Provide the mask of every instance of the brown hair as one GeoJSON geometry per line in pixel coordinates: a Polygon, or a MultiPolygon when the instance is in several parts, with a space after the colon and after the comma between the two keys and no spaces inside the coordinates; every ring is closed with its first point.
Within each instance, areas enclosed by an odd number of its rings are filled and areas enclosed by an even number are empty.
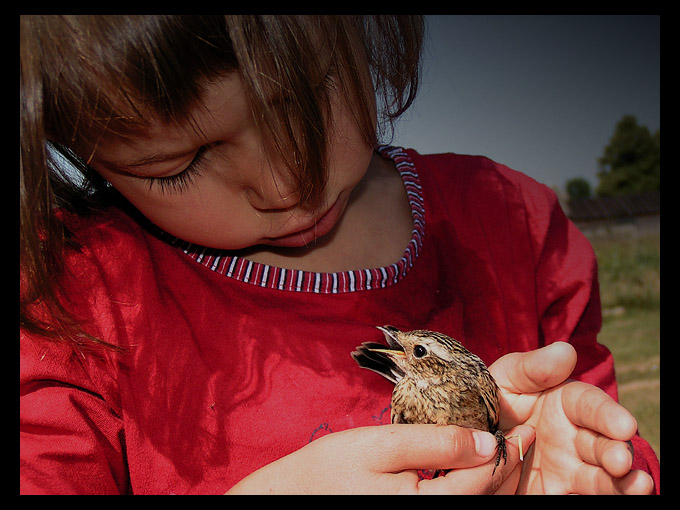
{"type": "Polygon", "coordinates": [[[64,250],[75,245],[57,214],[59,207],[82,215],[110,204],[115,193],[108,192],[105,183],[87,164],[102,136],[131,136],[143,129],[150,114],[166,120],[182,119],[201,97],[202,86],[226,71],[239,71],[268,151],[282,158],[298,184],[305,204],[318,205],[326,179],[326,131],[330,121],[329,94],[334,86],[350,100],[357,124],[367,143],[376,144],[375,97],[366,88],[367,65],[381,106],[380,129],[406,110],[416,95],[423,28],[421,17],[399,16],[22,16],[20,24],[21,104],[20,127],[20,251],[21,269],[20,314],[22,327],[54,339],[67,339],[83,345],[99,341],[84,333],[61,304],[54,281],[61,268],[64,250]],[[61,172],[56,156],[64,156],[82,173],[83,181],[79,186],[61,172]],[[320,46],[328,50],[330,61],[318,58],[320,46]],[[272,107],[266,104],[270,97],[282,98],[272,107]],[[36,312],[36,302],[42,306],[42,313],[36,312]]]}

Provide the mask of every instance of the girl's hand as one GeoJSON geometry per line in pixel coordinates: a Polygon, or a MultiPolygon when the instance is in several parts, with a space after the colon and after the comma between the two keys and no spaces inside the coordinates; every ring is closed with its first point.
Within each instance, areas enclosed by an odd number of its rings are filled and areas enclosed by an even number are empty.
{"type": "MultiPolygon", "coordinates": [[[[516,439],[507,441],[507,465],[502,461],[492,477],[496,453],[496,440],[490,433],[454,426],[400,424],[357,428],[330,434],[312,442],[299,450],[268,465],[251,474],[232,488],[227,494],[257,493],[288,494],[381,494],[490,493],[516,487],[521,470],[516,439]],[[453,470],[431,480],[420,480],[417,469],[432,469],[453,470]]],[[[532,444],[534,436],[533,428],[521,425],[511,433],[521,433],[524,445],[532,444]]]]}
{"type": "Polygon", "coordinates": [[[523,422],[535,428],[536,442],[526,456],[518,489],[519,493],[648,494],[653,490],[653,481],[649,475],[641,471],[631,471],[632,453],[627,443],[636,432],[637,424],[632,415],[600,389],[592,385],[576,381],[566,381],[576,364],[576,352],[570,344],[558,342],[541,349],[526,353],[511,353],[498,360],[489,368],[501,389],[501,430],[523,422]]]}

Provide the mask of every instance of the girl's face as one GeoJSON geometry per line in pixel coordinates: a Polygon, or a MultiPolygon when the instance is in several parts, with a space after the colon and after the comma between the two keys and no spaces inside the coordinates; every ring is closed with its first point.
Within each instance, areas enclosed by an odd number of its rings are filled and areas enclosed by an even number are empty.
{"type": "Polygon", "coordinates": [[[319,210],[309,211],[301,206],[300,197],[283,162],[268,160],[238,73],[233,72],[207,86],[203,101],[190,112],[191,121],[170,124],[157,121],[140,137],[128,140],[108,140],[99,145],[90,164],[143,214],[163,230],[184,240],[210,247],[233,250],[259,245],[290,247],[305,246],[332,230],[342,215],[352,191],[367,171],[374,150],[363,139],[346,104],[338,95],[332,98],[333,122],[328,146],[329,163],[324,205],[319,210]]]}

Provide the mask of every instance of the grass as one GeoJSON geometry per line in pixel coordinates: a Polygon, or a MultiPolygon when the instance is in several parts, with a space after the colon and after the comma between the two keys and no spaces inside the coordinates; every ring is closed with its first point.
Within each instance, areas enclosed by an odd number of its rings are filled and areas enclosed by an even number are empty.
{"type": "Polygon", "coordinates": [[[638,420],[639,433],[651,444],[660,459],[660,235],[641,238],[595,238],[591,240],[598,259],[600,287],[604,317],[602,330],[598,338],[600,342],[608,347],[614,356],[619,392],[619,400],[638,420]]]}
{"type": "Polygon", "coordinates": [[[618,306],[649,309],[658,309],[660,304],[660,235],[641,238],[621,238],[613,237],[591,240],[598,258],[600,287],[603,309],[613,308],[618,306]]]}

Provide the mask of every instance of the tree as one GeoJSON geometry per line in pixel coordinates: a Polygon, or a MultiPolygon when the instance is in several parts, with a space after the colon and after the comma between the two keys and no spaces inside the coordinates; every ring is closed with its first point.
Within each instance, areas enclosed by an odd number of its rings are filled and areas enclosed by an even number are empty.
{"type": "Polygon", "coordinates": [[[617,124],[614,133],[604,151],[604,155],[598,159],[600,172],[598,172],[599,184],[596,191],[599,196],[611,196],[660,190],[660,131],[658,130],[652,135],[647,127],[638,125],[635,116],[626,115],[617,124]]]}
{"type": "Polygon", "coordinates": [[[579,177],[566,181],[566,189],[569,199],[569,201],[573,201],[581,199],[590,198],[591,196],[591,188],[590,184],[586,179],[579,177]]]}

